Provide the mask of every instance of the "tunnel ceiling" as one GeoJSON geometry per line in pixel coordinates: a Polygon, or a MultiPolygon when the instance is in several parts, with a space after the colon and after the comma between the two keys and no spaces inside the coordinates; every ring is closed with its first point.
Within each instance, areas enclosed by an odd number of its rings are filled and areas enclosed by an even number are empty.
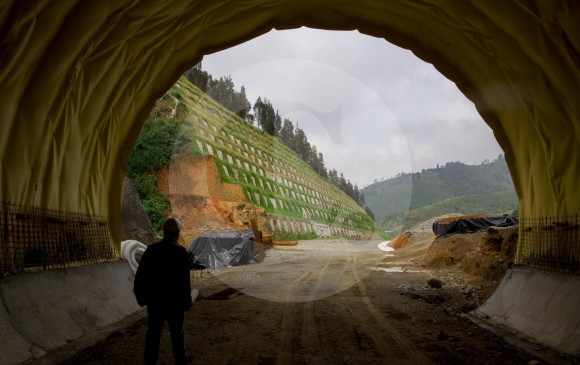
{"type": "Polygon", "coordinates": [[[177,79],[183,71],[200,61],[203,56],[240,43],[274,29],[289,29],[303,26],[336,30],[358,30],[408,49],[425,61],[431,63],[473,102],[504,150],[520,200],[520,213],[525,216],[558,216],[580,213],[578,181],[580,170],[579,84],[580,2],[547,0],[441,1],[376,0],[192,1],[101,0],[97,1],[0,0],[0,174],[1,202],[108,216],[113,236],[118,239],[122,186],[128,157],[146,115],[155,102],[177,79]]]}

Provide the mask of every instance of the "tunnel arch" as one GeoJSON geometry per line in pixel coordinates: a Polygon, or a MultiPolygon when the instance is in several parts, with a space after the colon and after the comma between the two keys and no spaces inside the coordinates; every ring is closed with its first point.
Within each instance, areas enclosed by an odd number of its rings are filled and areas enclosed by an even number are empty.
{"type": "Polygon", "coordinates": [[[11,249],[17,251],[14,238],[25,228],[42,241],[47,237],[47,224],[55,225],[76,243],[81,227],[94,224],[94,242],[107,242],[106,259],[117,259],[120,239],[121,196],[128,157],[149,110],[186,69],[200,61],[204,54],[216,52],[276,29],[289,29],[303,26],[332,30],[356,30],[410,50],[418,57],[431,64],[455,84],[474,104],[504,151],[517,192],[522,220],[516,263],[535,269],[530,273],[510,271],[483,311],[520,332],[570,353],[578,353],[578,285],[580,270],[579,216],[580,212],[580,108],[579,97],[580,2],[573,0],[493,0],[489,1],[385,0],[201,0],[197,1],[117,0],[86,1],[76,0],[0,0],[0,256],[11,249]],[[576,276],[544,275],[541,270],[565,271],[576,276]],[[7,226],[7,211],[13,212],[14,222],[7,226]],[[75,224],[66,224],[69,217],[76,218],[75,224]],[[40,211],[39,221],[31,219],[40,211]]]}
{"type": "Polygon", "coordinates": [[[469,98],[492,130],[505,154],[519,198],[521,217],[533,219],[544,217],[560,222],[580,213],[580,189],[576,186],[580,172],[580,135],[578,93],[579,80],[578,29],[574,22],[580,12],[580,5],[573,1],[510,1],[422,2],[366,0],[362,1],[231,1],[171,2],[106,0],[90,4],[76,0],[53,2],[18,2],[0,1],[1,40],[0,105],[2,121],[0,133],[1,169],[0,200],[22,206],[83,213],[106,217],[114,242],[119,242],[122,185],[129,153],[151,106],[187,68],[201,60],[203,56],[245,41],[274,29],[289,29],[303,26],[334,30],[357,30],[411,50],[421,59],[432,64],[469,98]]]}

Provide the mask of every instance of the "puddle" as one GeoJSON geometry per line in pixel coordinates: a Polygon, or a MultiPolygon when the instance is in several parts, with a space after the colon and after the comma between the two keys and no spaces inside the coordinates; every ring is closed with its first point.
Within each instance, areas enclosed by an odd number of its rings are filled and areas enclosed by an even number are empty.
{"type": "Polygon", "coordinates": [[[389,267],[387,268],[376,268],[376,270],[391,273],[399,273],[409,271],[407,270],[406,270],[401,267],[389,267]]]}
{"type": "Polygon", "coordinates": [[[411,269],[409,269],[401,267],[375,267],[374,270],[379,271],[381,271],[389,273],[400,273],[407,272],[405,273],[414,272],[423,272],[423,270],[411,269]]]}
{"type": "Polygon", "coordinates": [[[395,251],[395,249],[389,246],[388,245],[390,241],[385,241],[380,243],[376,246],[381,250],[387,252],[395,251]]]}

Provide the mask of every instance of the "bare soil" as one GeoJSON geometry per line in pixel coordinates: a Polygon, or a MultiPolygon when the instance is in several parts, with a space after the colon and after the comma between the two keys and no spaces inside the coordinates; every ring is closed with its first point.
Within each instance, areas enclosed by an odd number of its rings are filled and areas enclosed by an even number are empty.
{"type": "MultiPolygon", "coordinates": [[[[419,242],[414,242],[394,252],[383,252],[377,249],[377,242],[321,241],[300,242],[299,246],[275,248],[267,251],[266,258],[262,263],[214,271],[193,272],[192,285],[200,290],[200,298],[186,315],[185,327],[187,348],[195,354],[193,364],[483,364],[535,364],[575,364],[578,360],[513,336],[503,337],[475,325],[470,319],[478,316],[476,308],[491,294],[497,283],[464,273],[458,266],[430,268],[424,267],[425,252],[432,241],[432,237],[419,242]],[[444,282],[441,289],[430,289],[425,282],[433,276],[444,282]]],[[[146,327],[145,312],[141,311],[131,318],[110,328],[89,340],[83,339],[51,353],[35,363],[40,364],[141,364],[146,327]]],[[[170,340],[167,329],[162,338],[160,364],[172,364],[170,340]]]]}
{"type": "Polygon", "coordinates": [[[171,202],[172,214],[180,220],[185,229],[181,232],[182,244],[188,248],[194,239],[205,233],[226,230],[242,230],[251,228],[250,220],[254,217],[262,230],[266,225],[265,210],[247,202],[241,185],[223,182],[213,158],[206,157],[202,158],[186,154],[175,156],[171,165],[156,172],[156,176],[159,182],[159,187],[162,193],[168,196],[171,202]]]}

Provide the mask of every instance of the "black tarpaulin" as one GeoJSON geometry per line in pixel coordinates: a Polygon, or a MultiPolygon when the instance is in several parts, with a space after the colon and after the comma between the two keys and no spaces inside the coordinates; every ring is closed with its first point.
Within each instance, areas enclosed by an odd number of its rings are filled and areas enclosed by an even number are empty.
{"type": "Polygon", "coordinates": [[[206,268],[218,268],[255,263],[260,261],[259,252],[255,244],[254,236],[252,230],[245,230],[241,231],[224,231],[206,234],[195,239],[190,246],[189,251],[189,260],[190,268],[199,268],[200,266],[206,268]]]}
{"type": "Polygon", "coordinates": [[[480,217],[458,219],[450,222],[446,222],[434,221],[432,228],[437,237],[455,234],[456,233],[469,233],[487,229],[489,227],[504,227],[513,226],[518,224],[518,216],[513,216],[506,215],[502,216],[480,217]]]}

